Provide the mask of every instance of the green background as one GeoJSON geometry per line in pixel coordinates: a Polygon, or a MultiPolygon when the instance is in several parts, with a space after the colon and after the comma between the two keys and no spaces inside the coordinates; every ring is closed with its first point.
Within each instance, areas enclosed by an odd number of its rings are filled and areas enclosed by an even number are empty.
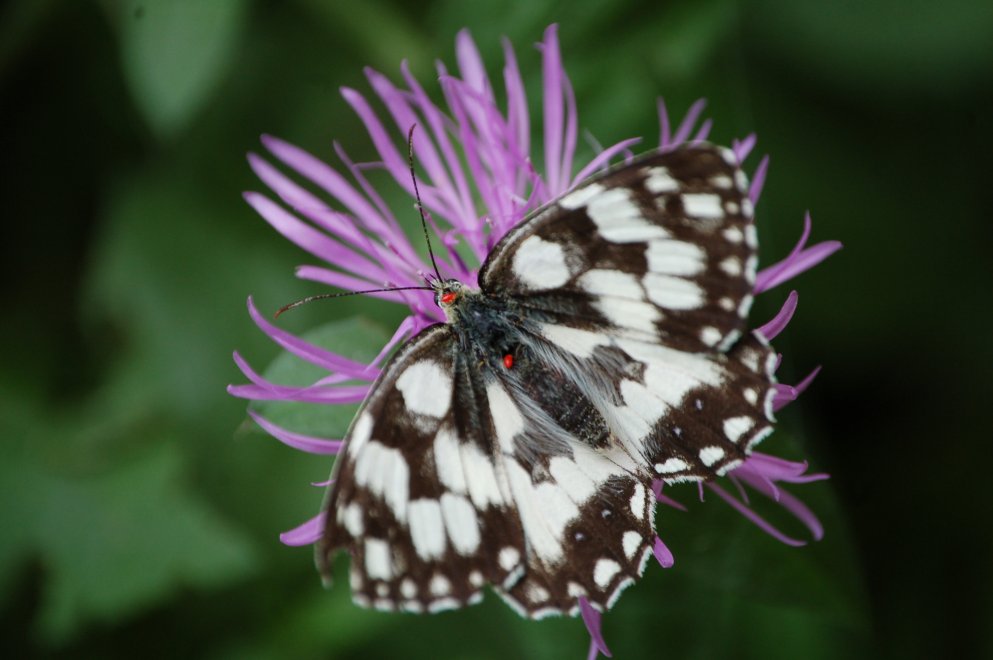
{"type": "MultiPolygon", "coordinates": [[[[827,529],[824,541],[797,550],[778,544],[715,500],[699,504],[690,489],[674,490],[691,512],[661,511],[660,531],[677,558],[668,572],[654,565],[605,620],[605,634],[617,658],[973,657],[993,654],[990,488],[991,254],[993,247],[993,4],[985,0],[836,2],[490,2],[148,1],[144,2],[9,0],[0,7],[0,88],[3,320],[0,326],[0,652],[4,657],[423,658],[585,657],[586,635],[578,620],[522,621],[491,594],[481,606],[430,617],[369,612],[350,606],[346,587],[322,590],[307,549],[280,546],[276,535],[315,513],[330,461],[284,448],[246,421],[245,403],[227,396],[224,385],[243,380],[230,359],[233,348],[290,380],[306,376],[251,324],[243,303],[250,292],[265,312],[320,288],[292,278],[294,265],[313,261],[274,233],[240,198],[241,190],[261,188],[243,160],[263,132],[280,136],[332,161],[335,138],[359,161],[375,158],[360,124],[336,91],[343,84],[368,92],[361,69],[369,64],[396,79],[404,57],[432,93],[436,56],[452,66],[456,30],[469,26],[494,76],[500,76],[500,35],[512,39],[537,111],[541,64],[532,46],[550,22],[559,22],[564,59],[578,96],[581,126],[605,144],[636,134],[656,140],[655,96],[664,94],[675,116],[705,95],[719,143],[755,130],[773,165],[757,215],[766,264],[791,248],[806,208],[814,215],[814,240],[841,239],[847,248],[796,282],[802,296],[797,318],[777,342],[789,383],[820,363],[826,369],[799,403],[783,412],[781,430],[763,447],[777,454],[807,458],[832,481],[791,489],[817,510],[827,529]]],[[[280,323],[348,354],[368,357],[400,318],[398,309],[373,300],[348,299],[301,308],[280,323]]],[[[271,414],[335,436],[349,412],[282,409],[271,414]]],[[[760,323],[773,314],[789,289],[763,295],[753,317],[760,323]]],[[[795,535],[804,531],[764,501],[757,507],[795,535]]],[[[386,195],[400,215],[410,202],[391,188],[386,195]]]]}

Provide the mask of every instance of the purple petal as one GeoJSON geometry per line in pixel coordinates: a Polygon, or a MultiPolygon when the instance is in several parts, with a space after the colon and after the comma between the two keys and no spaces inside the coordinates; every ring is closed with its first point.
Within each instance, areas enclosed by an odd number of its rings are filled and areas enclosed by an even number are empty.
{"type": "Polygon", "coordinates": [[[674,557],[671,552],[658,535],[657,537],[656,535],[653,546],[653,554],[662,568],[671,568],[674,564],[674,557]]]}
{"type": "Polygon", "coordinates": [[[563,160],[564,101],[563,96],[563,72],[557,34],[557,24],[552,24],[545,30],[543,42],[539,46],[542,53],[543,88],[543,118],[545,153],[545,181],[552,198],[563,191],[569,174],[561,171],[563,160]]]}
{"type": "Polygon", "coordinates": [[[306,178],[314,183],[343,204],[357,221],[377,234],[387,237],[403,233],[398,226],[390,224],[388,220],[380,216],[378,211],[340,174],[324,162],[302,149],[273,136],[263,135],[261,139],[263,144],[274,156],[306,178]]]}
{"type": "Polygon", "coordinates": [[[749,199],[753,205],[757,205],[763,189],[766,178],[770,160],[767,154],[761,160],[753,175],[748,194],[749,199]]]}
{"type": "Polygon", "coordinates": [[[253,321],[272,339],[281,346],[298,357],[330,371],[343,372],[358,378],[367,378],[372,374],[378,375],[378,370],[313,345],[269,323],[258,311],[251,297],[248,297],[248,310],[253,321]]]}
{"type": "Polygon", "coordinates": [[[757,332],[761,333],[767,340],[772,340],[782,332],[791,320],[795,312],[798,301],[798,294],[795,290],[791,291],[779,312],[767,323],[757,328],[757,332]]]}
{"type": "Polygon", "coordinates": [[[342,244],[303,222],[264,195],[253,192],[245,192],[243,197],[261,216],[281,234],[295,244],[319,258],[368,277],[382,277],[383,270],[372,262],[349,249],[342,244]]]}
{"type": "MultiPolygon", "coordinates": [[[[231,385],[227,388],[229,393],[240,398],[263,400],[278,400],[323,403],[355,403],[364,399],[369,385],[346,387],[284,386],[271,383],[255,372],[236,351],[233,356],[236,364],[242,372],[252,383],[251,385],[231,385]]],[[[370,380],[375,378],[371,375],[370,380]]]]}
{"type": "Polygon", "coordinates": [[[708,118],[701,125],[698,131],[694,136],[692,141],[697,142],[707,140],[713,125],[713,120],[708,118]]]}
{"type": "Polygon", "coordinates": [[[741,140],[734,140],[732,144],[733,150],[738,163],[743,163],[751,152],[757,141],[757,137],[755,133],[751,133],[741,140]]]}
{"type": "Polygon", "coordinates": [[[791,386],[779,383],[774,386],[775,392],[773,399],[773,408],[774,412],[777,412],[797,398],[797,391],[791,386]]]}
{"type": "Polygon", "coordinates": [[[750,508],[728,493],[721,487],[713,483],[707,483],[705,486],[717,494],[746,518],[765,532],[774,538],[785,544],[796,547],[806,545],[806,542],[795,539],[784,534],[765,520],[750,508]]]}
{"type": "Polygon", "coordinates": [[[591,638],[592,647],[607,657],[611,657],[611,653],[608,648],[603,638],[601,630],[601,614],[593,608],[585,597],[579,597],[578,601],[582,618],[591,638]]]}
{"type": "MultiPolygon", "coordinates": [[[[509,128],[515,139],[515,146],[518,152],[525,155],[530,153],[530,121],[524,85],[513,48],[508,39],[504,38],[502,42],[505,60],[504,75],[504,82],[507,98],[507,117],[509,128]]],[[[522,195],[527,181],[526,172],[520,171],[516,190],[522,195]]]]}
{"type": "Polygon", "coordinates": [[[615,144],[603,150],[592,159],[587,165],[582,168],[569,185],[570,190],[591,176],[597,171],[608,166],[610,160],[619,153],[623,152],[632,146],[641,142],[642,138],[631,138],[615,144]]]}
{"type": "Polygon", "coordinates": [[[666,105],[663,97],[659,96],[657,100],[657,109],[659,117],[660,127],[660,138],[659,147],[663,149],[669,146],[671,142],[671,136],[670,123],[666,105]]]}
{"type": "Polygon", "coordinates": [[[809,237],[812,225],[809,213],[804,217],[804,229],[800,239],[788,256],[781,261],[760,271],[757,275],[754,289],[756,293],[764,292],[794,277],[816,265],[841,248],[842,244],[837,241],[828,241],[820,243],[810,248],[803,249],[809,237]]]}
{"type": "Polygon", "coordinates": [[[280,534],[280,541],[284,544],[290,546],[301,546],[310,545],[317,542],[323,536],[324,526],[324,514],[322,513],[310,519],[297,527],[280,534]]]}
{"type": "Polygon", "coordinates": [[[808,375],[795,386],[794,385],[797,395],[798,395],[807,389],[819,373],[822,367],[817,365],[808,375]]]}
{"type": "Polygon", "coordinates": [[[676,131],[671,142],[668,146],[675,147],[685,142],[691,133],[706,105],[706,99],[699,99],[692,104],[676,131]]]}
{"type": "Polygon", "coordinates": [[[285,444],[296,449],[312,454],[333,455],[340,451],[342,444],[342,440],[331,440],[309,436],[289,431],[272,423],[253,410],[249,410],[249,415],[268,433],[285,444]]]}

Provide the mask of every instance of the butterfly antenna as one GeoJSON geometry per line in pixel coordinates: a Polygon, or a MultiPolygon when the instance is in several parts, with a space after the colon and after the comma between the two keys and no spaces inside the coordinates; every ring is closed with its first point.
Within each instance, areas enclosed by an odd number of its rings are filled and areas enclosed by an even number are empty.
{"type": "Polygon", "coordinates": [[[411,125],[408,134],[408,161],[410,173],[414,189],[417,206],[422,222],[422,226],[433,268],[438,281],[442,280],[436,261],[429,235],[426,216],[420,196],[415,173],[413,154],[413,134],[417,123],[411,125]]]}
{"type": "Polygon", "coordinates": [[[381,292],[386,292],[410,290],[424,290],[433,291],[433,287],[421,287],[410,286],[404,287],[381,288],[349,292],[329,293],[310,296],[285,305],[275,312],[274,318],[277,318],[284,313],[289,310],[314,301],[326,299],[381,292]]]}

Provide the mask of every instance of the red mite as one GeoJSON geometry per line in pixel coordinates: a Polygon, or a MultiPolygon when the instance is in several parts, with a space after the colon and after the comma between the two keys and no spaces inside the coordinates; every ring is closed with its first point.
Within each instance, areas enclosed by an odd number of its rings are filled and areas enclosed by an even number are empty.
{"type": "Polygon", "coordinates": [[[440,297],[440,301],[445,304],[451,304],[457,298],[457,294],[454,292],[445,292],[440,297]]]}
{"type": "Polygon", "coordinates": [[[506,354],[503,358],[503,362],[504,366],[508,369],[512,368],[514,362],[514,358],[512,354],[506,354]]]}

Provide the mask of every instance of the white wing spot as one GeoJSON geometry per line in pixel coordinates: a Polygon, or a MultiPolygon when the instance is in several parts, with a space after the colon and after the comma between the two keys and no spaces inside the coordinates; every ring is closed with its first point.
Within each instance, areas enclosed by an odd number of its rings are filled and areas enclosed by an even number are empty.
{"type": "Polygon", "coordinates": [[[748,180],[746,174],[741,170],[737,170],[735,173],[735,182],[737,187],[739,191],[743,193],[747,192],[748,186],[748,180]]]}
{"type": "Polygon", "coordinates": [[[753,405],[757,405],[758,396],[757,391],[753,388],[745,388],[743,393],[746,400],[749,404],[753,405]]]}
{"type": "Polygon", "coordinates": [[[754,255],[749,256],[746,262],[745,269],[745,279],[748,284],[754,284],[756,276],[756,272],[758,260],[757,256],[753,254],[754,255]]]}
{"type": "Polygon", "coordinates": [[[546,241],[536,235],[531,235],[519,244],[513,258],[513,272],[523,284],[529,288],[540,290],[560,287],[566,283],[572,276],[567,264],[564,250],[560,244],[546,241]]]}
{"type": "Polygon", "coordinates": [[[550,595],[548,591],[539,585],[531,583],[527,587],[527,597],[530,602],[535,603],[541,603],[547,601],[550,595]]]}
{"type": "Polygon", "coordinates": [[[449,493],[444,493],[441,498],[441,510],[448,536],[455,551],[464,556],[474,553],[480,545],[480,534],[479,525],[475,510],[466,497],[449,493]]]}
{"type": "Polygon", "coordinates": [[[638,519],[644,519],[646,492],[645,488],[642,484],[638,483],[635,486],[633,494],[630,500],[630,507],[633,515],[638,519]]]}
{"type": "Polygon", "coordinates": [[[648,270],[654,272],[670,275],[687,276],[692,276],[704,271],[706,255],[701,247],[684,241],[672,240],[654,240],[649,242],[645,254],[648,270]]]}
{"type": "Polygon", "coordinates": [[[438,501],[433,499],[420,499],[409,502],[409,526],[411,536],[417,555],[425,560],[440,559],[445,552],[445,529],[440,505],[438,501]]]}
{"type": "Polygon", "coordinates": [[[657,330],[654,324],[662,318],[661,314],[655,305],[645,302],[624,299],[604,297],[594,302],[593,306],[613,324],[623,328],[629,328],[655,334],[657,330]]]}
{"type": "Polygon", "coordinates": [[[567,585],[567,592],[569,596],[577,598],[579,597],[586,596],[587,592],[585,588],[576,582],[570,581],[567,585]]]}
{"type": "Polygon", "coordinates": [[[717,188],[725,189],[729,189],[732,187],[733,183],[730,177],[724,174],[719,174],[710,178],[709,183],[717,188]]]}
{"type": "Polygon", "coordinates": [[[438,418],[442,417],[448,410],[452,395],[452,381],[450,376],[435,362],[431,360],[423,360],[410,366],[397,378],[396,387],[402,393],[406,407],[416,413],[438,418]]]}
{"type": "Polygon", "coordinates": [[[559,199],[558,204],[559,206],[568,210],[573,210],[586,205],[589,200],[603,192],[605,188],[600,184],[596,183],[592,183],[571,192],[559,199]]]}
{"type": "Polygon", "coordinates": [[[659,474],[668,474],[687,470],[689,466],[686,462],[679,458],[669,458],[663,463],[656,463],[654,467],[659,474]]]}
{"type": "Polygon", "coordinates": [[[520,553],[514,546],[506,546],[500,550],[498,557],[498,561],[500,565],[504,570],[509,571],[513,569],[518,563],[520,559],[520,553]]]}
{"type": "Polygon", "coordinates": [[[722,334],[717,328],[710,326],[706,326],[700,330],[699,336],[703,343],[708,346],[715,346],[722,338],[722,334]]]}
{"type": "Polygon", "coordinates": [[[671,235],[663,228],[647,221],[638,207],[631,198],[629,191],[623,188],[613,188],[592,199],[587,207],[587,214],[597,226],[603,238],[608,241],[618,243],[639,242],[662,238],[667,238],[671,235]]]}
{"type": "Polygon", "coordinates": [[[373,538],[367,538],[364,545],[366,573],[370,578],[388,580],[392,579],[392,563],[388,544],[384,540],[373,538]]]}
{"type": "Polygon", "coordinates": [[[742,200],[741,207],[742,215],[747,218],[750,218],[754,212],[754,208],[752,203],[749,198],[745,198],[742,200]]]}
{"type": "Polygon", "coordinates": [[[699,218],[719,218],[724,216],[722,208],[720,195],[710,193],[689,193],[682,196],[684,210],[688,216],[699,218]]]}
{"type": "Polygon", "coordinates": [[[741,275],[742,269],[741,260],[737,257],[731,256],[720,262],[719,266],[727,275],[734,277],[741,275]]]}
{"type": "Polygon", "coordinates": [[[733,299],[729,297],[722,297],[719,301],[719,306],[723,309],[730,312],[735,310],[735,303],[733,299]]]}
{"type": "Polygon", "coordinates": [[[389,591],[389,586],[385,582],[381,582],[376,585],[376,592],[378,596],[384,598],[388,595],[389,591]]]}
{"type": "Polygon", "coordinates": [[[363,411],[356,420],[348,437],[347,450],[349,454],[354,456],[370,438],[373,426],[373,420],[371,416],[367,411],[363,411]]]}
{"type": "Polygon", "coordinates": [[[725,454],[725,450],[718,446],[709,446],[700,450],[699,455],[701,462],[708,467],[719,461],[725,454]]]}
{"type": "Polygon", "coordinates": [[[474,570],[470,572],[468,579],[471,585],[475,587],[481,587],[484,583],[484,579],[482,574],[478,570],[474,570]]]}
{"type": "Polygon", "coordinates": [[[626,531],[622,538],[622,545],[625,556],[630,560],[634,556],[641,544],[643,539],[639,533],[635,531],[626,531]]]}
{"type": "Polygon", "coordinates": [[[680,185],[671,175],[668,169],[662,166],[649,168],[648,175],[644,183],[645,188],[651,193],[656,194],[676,192],[680,189],[680,185]]]}
{"type": "Polygon", "coordinates": [[[413,599],[417,594],[417,587],[413,580],[406,578],[401,582],[400,589],[401,595],[407,599],[413,599]]]}
{"type": "Polygon", "coordinates": [[[465,443],[460,450],[469,495],[475,507],[482,510],[489,506],[502,504],[504,499],[498,484],[493,462],[474,443],[465,443]]]}
{"type": "Polygon", "coordinates": [[[351,502],[343,509],[343,519],[344,525],[349,534],[354,538],[360,538],[364,533],[364,526],[361,507],[356,502],[351,502]]]}
{"type": "Polygon", "coordinates": [[[740,207],[738,203],[732,200],[725,201],[725,211],[730,215],[735,215],[740,211],[740,207]]]}
{"type": "Polygon", "coordinates": [[[459,440],[449,425],[444,425],[436,434],[433,446],[434,452],[435,466],[439,479],[444,486],[454,493],[463,494],[467,493],[467,487],[459,449],[459,440]]]}
{"type": "Polygon", "coordinates": [[[621,566],[616,561],[609,559],[603,558],[598,560],[594,568],[594,573],[593,577],[596,584],[602,588],[606,588],[610,583],[616,574],[621,570],[621,566]]]}
{"type": "Polygon", "coordinates": [[[409,469],[405,459],[399,450],[387,447],[376,441],[369,441],[364,449],[358,456],[355,462],[355,480],[361,486],[368,488],[370,492],[382,498],[390,507],[398,521],[405,522],[407,511],[409,469]]]}
{"type": "Polygon", "coordinates": [[[757,234],[757,230],[754,224],[749,223],[745,226],[744,233],[744,237],[747,245],[753,248],[757,247],[758,243],[757,234]]]}
{"type": "Polygon", "coordinates": [[[429,588],[433,596],[447,596],[451,590],[451,583],[445,576],[435,573],[430,582],[429,588]]]}
{"type": "Polygon", "coordinates": [[[589,358],[593,356],[594,349],[598,346],[609,345],[609,338],[602,333],[592,332],[554,323],[541,324],[540,332],[545,338],[575,355],[582,358],[589,358]]]}
{"type": "Polygon", "coordinates": [[[724,432],[728,439],[737,444],[743,435],[753,428],[754,424],[754,420],[750,417],[746,416],[740,416],[726,419],[723,426],[724,432]]]}
{"type": "Polygon", "coordinates": [[[436,613],[442,611],[454,609],[458,608],[460,605],[459,601],[453,598],[442,598],[431,602],[428,606],[428,611],[431,613],[436,613]]]}
{"type": "Polygon", "coordinates": [[[588,293],[596,295],[601,295],[635,299],[636,300],[644,300],[644,291],[634,275],[619,270],[593,269],[581,276],[578,280],[579,285],[588,293]]]}
{"type": "Polygon", "coordinates": [[[736,244],[742,242],[744,239],[744,235],[741,230],[737,227],[731,227],[724,230],[723,234],[725,238],[728,242],[736,244]]]}
{"type": "Polygon", "coordinates": [[[651,301],[662,307],[677,310],[686,310],[700,308],[704,303],[704,293],[696,282],[676,277],[650,272],[645,275],[642,281],[651,301]]]}
{"type": "Polygon", "coordinates": [[[500,448],[507,453],[513,453],[515,449],[514,438],[525,429],[525,422],[521,412],[500,383],[495,380],[487,386],[487,395],[490,411],[500,448]]]}

